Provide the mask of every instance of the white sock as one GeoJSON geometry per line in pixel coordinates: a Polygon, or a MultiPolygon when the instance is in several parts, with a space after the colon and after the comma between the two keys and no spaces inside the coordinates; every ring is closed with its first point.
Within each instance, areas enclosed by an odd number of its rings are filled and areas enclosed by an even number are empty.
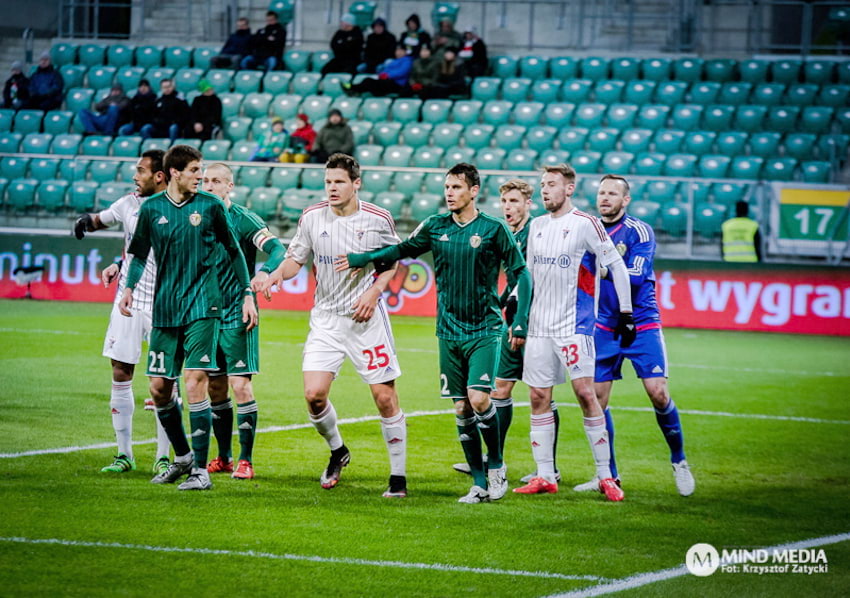
{"type": "Polygon", "coordinates": [[[589,442],[595,463],[597,472],[597,477],[601,479],[611,478],[610,463],[610,449],[607,430],[605,426],[605,415],[601,415],[593,418],[584,417],[584,429],[589,442]]]}
{"type": "Polygon", "coordinates": [[[317,415],[310,414],[310,420],[318,432],[326,441],[331,451],[335,450],[341,447],[343,443],[337,424],[337,415],[332,404],[328,399],[326,409],[317,415]]]}
{"type": "Polygon", "coordinates": [[[129,458],[133,459],[132,440],[132,421],[134,410],[134,397],[132,387],[132,381],[122,382],[113,380],[111,394],[110,404],[112,416],[112,422],[117,442],[119,454],[125,455],[129,458]]]}
{"type": "Polygon", "coordinates": [[[555,432],[554,415],[549,412],[537,415],[531,414],[531,429],[530,436],[533,456],[537,465],[537,475],[553,483],[555,482],[554,459],[554,436],[555,432]]]}
{"type": "Polygon", "coordinates": [[[170,442],[163,426],[158,417],[155,414],[156,435],[157,433],[156,442],[157,446],[156,451],[156,459],[158,460],[162,458],[168,458],[170,454],[170,442]]]}
{"type": "Polygon", "coordinates": [[[407,436],[405,414],[400,410],[398,414],[389,418],[381,418],[381,424],[382,432],[389,454],[391,469],[391,475],[402,476],[406,476],[406,446],[407,436]]]}

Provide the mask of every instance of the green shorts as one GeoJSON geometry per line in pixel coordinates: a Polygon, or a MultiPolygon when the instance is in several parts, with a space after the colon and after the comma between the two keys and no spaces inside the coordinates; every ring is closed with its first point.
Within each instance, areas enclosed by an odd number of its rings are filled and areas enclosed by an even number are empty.
{"type": "Polygon", "coordinates": [[[456,401],[468,398],[468,388],[489,393],[493,388],[502,340],[500,336],[488,336],[464,341],[458,341],[439,339],[440,369],[440,380],[441,396],[456,401]]]}
{"type": "Polygon", "coordinates": [[[498,379],[509,381],[514,381],[521,380],[523,371],[524,348],[520,347],[515,351],[511,350],[507,332],[502,341],[500,352],[500,357],[496,377],[498,379]]]}
{"type": "Polygon", "coordinates": [[[228,328],[219,330],[217,357],[218,371],[211,375],[250,375],[259,373],[258,326],[246,332],[244,325],[238,328],[228,328]]]}
{"type": "Polygon", "coordinates": [[[185,369],[214,371],[218,369],[216,363],[216,349],[218,342],[219,320],[214,318],[195,320],[186,326],[161,328],[153,327],[150,334],[147,376],[174,379],[180,377],[185,361],[185,369]]]}

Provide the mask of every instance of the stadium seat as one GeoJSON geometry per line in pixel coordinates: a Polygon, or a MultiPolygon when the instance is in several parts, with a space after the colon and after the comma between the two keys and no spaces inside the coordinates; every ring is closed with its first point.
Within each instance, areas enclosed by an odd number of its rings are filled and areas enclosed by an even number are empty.
{"type": "MultiPolygon", "coordinates": [[[[185,94],[196,91],[203,76],[203,70],[195,68],[182,68],[175,73],[174,80],[175,86],[178,92],[185,94]]],[[[187,97],[187,102],[191,103],[187,97]]]]}
{"type": "Polygon", "coordinates": [[[736,183],[713,183],[711,189],[711,193],[715,203],[724,206],[727,210],[737,202],[744,199],[750,186],[748,184],[736,183]]]}
{"type": "Polygon", "coordinates": [[[801,68],[801,60],[792,59],[782,59],[774,61],[771,65],[771,73],[773,82],[787,84],[794,84],[798,82],[801,68]]]}
{"type": "MultiPolygon", "coordinates": [[[[311,95],[304,98],[299,107],[299,111],[307,115],[311,122],[315,122],[319,120],[327,117],[331,104],[332,98],[328,96],[311,95]]],[[[251,116],[248,110],[246,108],[246,115],[251,116]]],[[[250,94],[246,98],[246,104],[250,95],[250,94]]]]}
{"type": "Polygon", "coordinates": [[[350,120],[356,119],[362,105],[362,101],[360,98],[356,98],[344,96],[341,96],[334,99],[330,107],[339,109],[345,119],[350,120]]]}
{"type": "Polygon", "coordinates": [[[199,68],[206,71],[211,67],[210,62],[211,58],[219,54],[219,47],[212,48],[208,47],[195,47],[192,52],[192,63],[195,68],[199,68]]]}
{"type": "Polygon", "coordinates": [[[669,80],[671,72],[671,61],[667,58],[655,57],[657,58],[646,58],[642,60],[641,67],[643,78],[649,80],[656,81],[656,82],[669,80]]]}
{"type": "Polygon", "coordinates": [[[721,226],[725,218],[725,209],[723,206],[701,202],[695,205],[694,214],[694,232],[704,238],[709,239],[713,239],[720,236],[721,232],[721,226]]]}
{"type": "Polygon", "coordinates": [[[60,134],[55,136],[54,135],[50,149],[50,153],[57,155],[74,155],[79,152],[82,136],[78,134],[60,134]]]}
{"type": "Polygon", "coordinates": [[[747,82],[727,82],[722,85],[717,101],[720,104],[724,104],[738,106],[747,103],[753,86],[747,82]]]}
{"type": "Polygon", "coordinates": [[[556,79],[541,79],[533,82],[531,89],[531,99],[535,102],[539,102],[546,104],[557,101],[561,85],[561,81],[556,79]]]}
{"type": "Polygon", "coordinates": [[[393,101],[389,98],[368,98],[363,101],[361,110],[363,119],[374,123],[388,120],[390,107],[393,101]]]}
{"type": "Polygon", "coordinates": [[[191,66],[192,56],[192,48],[184,46],[173,46],[165,49],[164,54],[164,62],[165,66],[175,69],[189,68],[191,66]]]}
{"type": "Polygon", "coordinates": [[[516,58],[509,56],[496,56],[491,59],[491,67],[493,76],[501,79],[505,79],[511,77],[515,77],[517,72],[517,62],[516,58]]]}
{"type": "Polygon", "coordinates": [[[118,69],[113,66],[97,66],[89,69],[87,73],[87,86],[93,88],[104,88],[111,87],[118,69]]]}
{"type": "Polygon", "coordinates": [[[633,153],[618,151],[609,151],[603,156],[602,163],[602,168],[603,172],[621,175],[626,175],[630,173],[634,159],[633,153]]]}
{"type": "Polygon", "coordinates": [[[57,179],[50,179],[46,180],[42,180],[36,191],[36,198],[38,207],[50,212],[55,212],[65,207],[65,197],[69,185],[68,181],[57,179]]]}
{"type": "Polygon", "coordinates": [[[443,204],[443,200],[442,195],[431,193],[417,193],[413,195],[413,199],[410,205],[410,214],[413,221],[420,222],[433,215],[438,213],[443,204]]]}
{"type": "Polygon", "coordinates": [[[311,59],[311,52],[300,50],[289,50],[284,53],[284,63],[287,70],[293,73],[299,73],[308,71],[311,59]]]}
{"type": "Polygon", "coordinates": [[[22,139],[23,139],[23,135],[19,133],[6,132],[4,133],[0,133],[0,153],[17,153],[22,139]]]}
{"type": "Polygon", "coordinates": [[[475,159],[475,163],[480,170],[501,170],[506,155],[506,151],[500,148],[483,148],[476,153],[475,159]]]}
{"type": "Polygon", "coordinates": [[[570,156],[569,152],[561,150],[546,150],[540,154],[539,160],[540,166],[552,166],[568,162],[570,156]]]}
{"type": "Polygon", "coordinates": [[[273,187],[258,187],[251,190],[248,200],[251,210],[257,214],[260,218],[267,219],[275,217],[278,212],[278,206],[281,190],[273,187]]]}
{"type": "Polygon", "coordinates": [[[850,61],[843,61],[838,64],[836,69],[837,73],[838,82],[844,84],[850,84],[850,61]]]}
{"type": "Polygon", "coordinates": [[[735,128],[748,132],[753,132],[762,130],[765,119],[767,114],[768,108],[762,105],[741,105],[736,108],[734,123],[735,128]]]}
{"type": "Polygon", "coordinates": [[[373,126],[371,122],[360,120],[351,120],[347,123],[352,130],[354,138],[355,145],[365,144],[370,142],[370,137],[373,126]]]}
{"type": "Polygon", "coordinates": [[[653,81],[643,80],[627,80],[623,96],[624,101],[632,104],[641,105],[649,103],[655,95],[657,83],[653,81]]]}
{"type": "Polygon", "coordinates": [[[12,156],[8,156],[0,159],[0,176],[9,180],[22,178],[26,177],[30,161],[30,158],[25,158],[12,156]]]}
{"type": "Polygon", "coordinates": [[[837,85],[825,85],[821,87],[817,99],[817,104],[838,108],[848,105],[848,96],[850,96],[850,85],[846,84],[839,84],[837,85]]]}
{"type": "Polygon", "coordinates": [[[724,155],[708,154],[703,156],[699,159],[698,168],[699,176],[705,178],[726,178],[731,161],[731,157],[724,155]]]}
{"type": "MultiPolygon", "coordinates": [[[[115,75],[114,81],[122,85],[126,93],[129,95],[138,87],[138,83],[144,75],[145,70],[141,67],[128,66],[119,67],[115,75]]],[[[155,94],[158,90],[154,90],[155,94]]]]}
{"type": "Polygon", "coordinates": [[[4,133],[11,131],[14,118],[15,114],[15,110],[11,109],[0,109],[0,132],[4,133]]]}
{"type": "Polygon", "coordinates": [[[23,212],[34,207],[36,190],[39,183],[36,179],[28,178],[18,178],[10,181],[6,189],[7,195],[7,205],[15,209],[16,211],[23,212]]]}
{"type": "MultiPolygon", "coordinates": [[[[547,126],[535,126],[528,129],[524,136],[529,149],[539,152],[543,152],[552,148],[558,130],[553,127],[547,126]]],[[[523,127],[519,127],[521,131],[525,129],[523,127]]],[[[497,134],[497,145],[499,143],[497,134]]]]}
{"type": "Polygon", "coordinates": [[[368,170],[363,174],[363,188],[375,194],[391,190],[393,174],[391,172],[368,170]]]}
{"type": "Polygon", "coordinates": [[[22,153],[43,154],[47,153],[52,142],[53,136],[49,134],[31,133],[25,135],[21,143],[20,150],[22,153]]]}
{"type": "Polygon", "coordinates": [[[483,197],[480,194],[476,204],[479,210],[484,213],[495,218],[502,218],[501,203],[499,196],[483,197]]]}
{"type": "Polygon", "coordinates": [[[84,155],[95,156],[105,156],[109,155],[109,148],[112,142],[112,137],[108,136],[92,135],[85,138],[82,142],[80,148],[80,153],[84,155]]]}
{"type": "Polygon", "coordinates": [[[595,102],[607,104],[613,104],[621,101],[623,96],[623,91],[625,87],[625,82],[621,80],[606,80],[596,82],[593,89],[593,96],[595,102]]]}
{"type": "MultiPolygon", "coordinates": [[[[434,129],[433,125],[429,123],[412,122],[406,124],[402,129],[401,133],[405,144],[415,148],[418,148],[429,144],[430,137],[434,129]]],[[[440,147],[444,148],[449,146],[437,143],[440,147]]]]}
{"type": "Polygon", "coordinates": [[[661,232],[668,234],[669,236],[678,238],[684,236],[687,230],[688,210],[686,205],[675,203],[661,207],[661,232]]]}
{"type": "Polygon", "coordinates": [[[637,115],[637,119],[636,123],[638,127],[656,130],[663,128],[666,124],[670,110],[670,107],[664,105],[650,104],[641,106],[637,115]]]}
{"type": "Polygon", "coordinates": [[[314,72],[300,72],[295,74],[292,81],[292,92],[296,94],[304,96],[317,94],[319,91],[319,86],[322,76],[320,73],[314,72]]]}
{"type": "Polygon", "coordinates": [[[262,91],[275,95],[288,93],[291,82],[293,77],[292,73],[284,71],[268,71],[262,79],[262,91]]]}
{"type": "Polygon", "coordinates": [[[624,151],[635,154],[648,150],[653,133],[650,129],[633,128],[625,130],[621,133],[620,139],[621,149],[624,151]]]}
{"type": "Polygon", "coordinates": [[[553,57],[549,59],[549,65],[550,77],[562,81],[578,77],[578,63],[577,59],[571,56],[562,56],[558,57],[553,57]]]}
{"type": "Polygon", "coordinates": [[[847,155],[847,148],[850,147],[850,135],[846,134],[826,134],[818,136],[817,144],[818,152],[821,159],[836,163],[845,159],[847,155]]]}
{"type": "Polygon", "coordinates": [[[500,192],[499,191],[500,187],[514,176],[507,174],[501,175],[489,175],[483,182],[481,186],[481,190],[479,194],[479,198],[486,195],[491,196],[499,196],[500,192]]]}
{"type": "Polygon", "coordinates": [[[766,160],[763,167],[762,176],[766,179],[772,181],[790,181],[794,179],[795,170],[797,166],[797,159],[790,157],[773,157],[766,160]]]}
{"type": "Polygon", "coordinates": [[[347,73],[329,73],[324,76],[319,86],[319,90],[323,95],[335,98],[345,95],[345,91],[342,86],[343,84],[351,82],[351,75],[347,73]]]}
{"type": "MultiPolygon", "coordinates": [[[[119,164],[118,173],[122,181],[127,182],[132,182],[134,177],[136,173],[136,165],[135,161],[120,161],[119,164]]],[[[192,140],[195,141],[200,141],[198,140],[192,140]]]]}
{"type": "Polygon", "coordinates": [[[781,134],[776,132],[768,131],[764,131],[751,134],[748,145],[752,155],[759,156],[764,158],[778,155],[779,145],[781,138],[781,134]]]}
{"type": "Polygon", "coordinates": [[[665,176],[684,177],[693,177],[696,171],[696,165],[698,159],[696,155],[680,153],[674,154],[668,156],[663,170],[665,176]]]}
{"type": "Polygon", "coordinates": [[[154,66],[145,71],[144,78],[148,80],[154,91],[158,95],[160,84],[163,79],[169,79],[173,78],[175,71],[174,69],[167,67],[158,67],[154,66]]]}
{"type": "Polygon", "coordinates": [[[620,131],[614,128],[598,128],[590,130],[587,140],[588,149],[601,152],[602,153],[615,150],[616,145],[619,137],[620,131]]]}
{"type": "Polygon", "coordinates": [[[280,189],[284,192],[288,190],[297,188],[299,183],[301,172],[300,168],[289,166],[284,167],[276,167],[270,169],[270,186],[280,189]]]}
{"type": "Polygon", "coordinates": [[[133,191],[135,185],[131,183],[108,182],[99,186],[96,193],[96,210],[100,210],[104,209],[121,197],[133,191]]]}
{"type": "Polygon", "coordinates": [[[685,95],[688,89],[688,84],[681,81],[666,81],[658,84],[655,89],[655,102],[663,105],[672,106],[683,103],[685,99],[685,95]]]}
{"type": "Polygon", "coordinates": [[[171,140],[168,138],[148,138],[143,141],[140,151],[143,153],[147,151],[157,149],[167,151],[171,144],[171,140]]]}
{"type": "Polygon", "coordinates": [[[756,180],[760,178],[761,170],[764,163],[764,159],[758,156],[738,156],[733,158],[730,173],[731,177],[735,178],[752,179],[756,180]]]}
{"type": "Polygon", "coordinates": [[[598,177],[583,177],[579,179],[573,199],[573,204],[579,209],[585,211],[595,210],[595,200],[598,194],[599,182],[598,177]]]}
{"type": "Polygon", "coordinates": [[[769,108],[765,128],[769,130],[781,132],[788,132],[796,130],[800,112],[800,108],[796,106],[786,106],[776,106],[769,108]]]}
{"type": "MultiPolygon", "coordinates": [[[[245,115],[250,118],[259,118],[268,116],[270,107],[273,97],[271,94],[263,93],[247,93],[242,103],[242,109],[245,115]]],[[[330,99],[327,99],[327,103],[330,104],[330,99]]],[[[304,106],[302,103],[302,110],[304,106]]]]}
{"type": "Polygon", "coordinates": [[[589,79],[593,81],[597,81],[609,78],[610,68],[610,60],[603,57],[586,57],[580,60],[580,76],[585,79],[589,79]]]}
{"type": "MultiPolygon", "coordinates": [[[[438,194],[442,199],[444,193],[445,177],[444,173],[426,173],[423,178],[423,183],[426,193],[438,194]]],[[[446,165],[452,165],[459,162],[470,162],[474,157],[474,152],[468,148],[449,148],[446,152],[446,165]]]]}
{"type": "Polygon", "coordinates": [[[623,130],[633,126],[638,113],[638,106],[633,104],[614,104],[608,107],[606,114],[606,118],[608,126],[623,130]]]}
{"type": "Polygon", "coordinates": [[[619,57],[612,60],[610,66],[613,79],[630,80],[640,79],[640,71],[641,63],[639,59],[628,57],[619,57]]]}
{"type": "Polygon", "coordinates": [[[769,68],[769,62],[762,59],[751,59],[741,61],[737,64],[741,80],[755,84],[763,83],[767,81],[769,68]]]}
{"type": "Polygon", "coordinates": [[[751,103],[757,105],[767,106],[767,107],[779,105],[782,101],[784,96],[786,86],[784,84],[772,83],[759,83],[754,88],[751,95],[751,103]]]}
{"type": "Polygon", "coordinates": [[[412,154],[412,166],[423,168],[437,168],[441,166],[445,150],[439,146],[422,146],[415,149],[412,154]]]}
{"type": "Polygon", "coordinates": [[[316,190],[324,190],[324,181],[325,177],[324,172],[324,168],[306,168],[302,170],[301,177],[301,187],[305,189],[316,190]]]}
{"type": "Polygon", "coordinates": [[[815,103],[815,99],[819,90],[819,86],[814,84],[793,84],[788,87],[785,98],[785,103],[790,105],[805,106],[811,105],[815,103]]]}
{"type": "Polygon", "coordinates": [[[594,151],[581,150],[571,153],[571,164],[578,173],[590,174],[598,172],[602,156],[600,152],[594,151]]]}
{"type": "Polygon", "coordinates": [[[99,66],[104,64],[106,53],[106,46],[94,43],[88,43],[80,46],[78,50],[78,63],[87,67],[99,66]]]}
{"type": "Polygon", "coordinates": [[[496,126],[508,123],[513,105],[510,101],[491,100],[484,105],[482,112],[482,121],[486,124],[490,124],[496,126]]]}
{"type": "Polygon", "coordinates": [[[782,143],[785,155],[791,156],[799,160],[811,160],[814,156],[815,143],[817,140],[817,135],[810,133],[788,133],[782,143]]]}
{"type": "Polygon", "coordinates": [[[472,100],[466,101],[462,100],[455,102],[451,110],[452,121],[464,125],[468,125],[473,123],[477,123],[484,104],[476,100],[472,100]]]}
{"type": "Polygon", "coordinates": [[[498,98],[500,88],[502,83],[501,79],[494,77],[478,77],[472,81],[471,92],[471,98],[477,100],[486,101],[498,98]]]}
{"type": "Polygon", "coordinates": [[[734,78],[737,61],[733,59],[723,58],[705,60],[704,69],[705,78],[710,81],[725,82],[733,80],[734,78]]]}
{"type": "Polygon", "coordinates": [[[661,129],[656,132],[653,137],[653,141],[654,151],[664,154],[673,154],[680,151],[685,136],[685,132],[677,129],[661,129]]]}
{"type": "Polygon", "coordinates": [[[731,156],[743,154],[747,142],[749,137],[748,133],[741,131],[728,131],[718,135],[716,142],[716,148],[719,153],[727,156],[731,156]]]}
{"type": "Polygon", "coordinates": [[[375,166],[380,165],[381,160],[381,156],[384,150],[383,146],[372,144],[359,145],[355,150],[355,156],[360,164],[363,166],[375,166]]]}
{"type": "Polygon", "coordinates": [[[270,168],[266,166],[244,166],[239,170],[238,179],[238,184],[254,188],[267,186],[269,179],[269,174],[270,168]]]}
{"type": "Polygon", "coordinates": [[[527,78],[509,78],[503,81],[501,92],[503,100],[510,102],[519,102],[526,101],[529,96],[529,92],[532,86],[532,80],[527,78]]]}
{"type": "Polygon", "coordinates": [[[547,105],[544,110],[544,118],[545,124],[558,128],[569,126],[572,120],[575,109],[575,105],[571,103],[553,103],[547,105]]]}
{"type": "Polygon", "coordinates": [[[77,87],[83,87],[86,71],[86,67],[82,65],[64,65],[58,69],[64,81],[64,90],[66,90],[77,87]]]}
{"type": "Polygon", "coordinates": [[[574,119],[575,125],[581,127],[593,128],[601,126],[605,117],[605,111],[607,107],[603,104],[597,103],[585,103],[577,106],[574,119]]]}
{"type": "MultiPolygon", "coordinates": [[[[442,147],[451,147],[458,144],[462,133],[464,129],[462,125],[455,123],[445,123],[434,126],[433,134],[433,143],[442,147]]],[[[423,125],[431,123],[422,123],[423,125]]],[[[409,143],[407,145],[416,145],[409,143]]]]}
{"type": "Polygon", "coordinates": [[[686,133],[684,138],[682,148],[684,152],[694,154],[700,156],[711,152],[717,136],[716,132],[706,131],[694,131],[686,133]]]}
{"type": "MultiPolygon", "coordinates": [[[[423,173],[417,172],[406,171],[402,172],[396,172],[393,177],[393,185],[395,190],[409,197],[421,191],[423,179],[423,173]]],[[[414,153],[414,160],[418,160],[418,153],[414,153]]],[[[442,148],[436,148],[440,149],[442,158],[442,148]]]]}
{"type": "Polygon", "coordinates": [[[532,127],[538,125],[545,106],[542,102],[533,101],[535,102],[522,102],[516,103],[513,107],[512,115],[515,124],[527,127],[532,127]]]}
{"type": "Polygon", "coordinates": [[[374,203],[378,206],[388,211],[394,219],[398,219],[401,217],[405,204],[406,197],[403,193],[392,191],[384,191],[375,195],[374,203]]]}
{"type": "Polygon", "coordinates": [[[301,96],[290,94],[282,94],[274,97],[271,107],[272,114],[285,120],[289,120],[294,118],[298,114],[300,105],[302,100],[301,96]]]}
{"type": "Polygon", "coordinates": [[[152,67],[158,67],[162,65],[162,47],[151,45],[146,45],[142,46],[138,46],[135,51],[135,64],[148,69],[152,67]]]}
{"type": "Polygon", "coordinates": [[[115,181],[117,177],[119,163],[115,161],[105,160],[93,160],[89,166],[89,172],[91,176],[91,179],[99,183],[107,183],[115,181]]]}
{"type": "Polygon", "coordinates": [[[831,122],[833,117],[834,109],[830,107],[820,106],[807,106],[803,108],[799,123],[799,127],[801,131],[821,134],[829,132],[831,122]]]}
{"type": "Polygon", "coordinates": [[[823,183],[825,184],[830,182],[831,166],[829,162],[823,161],[804,161],[800,164],[803,182],[810,183],[823,183]]]}
{"type": "Polygon", "coordinates": [[[578,127],[567,128],[562,129],[558,135],[558,141],[560,149],[570,152],[572,154],[577,151],[583,150],[585,146],[589,132],[588,128],[578,127]]]}
{"type": "Polygon", "coordinates": [[[402,124],[398,122],[386,122],[376,123],[372,130],[372,134],[375,144],[380,145],[384,147],[397,144],[399,143],[399,138],[402,127],[402,124]]]}
{"type": "Polygon", "coordinates": [[[41,130],[42,121],[44,117],[44,112],[40,110],[22,109],[17,112],[14,119],[13,131],[25,135],[32,133],[39,133],[41,130]]]}
{"type": "Polygon", "coordinates": [[[235,185],[231,190],[229,194],[229,199],[233,202],[243,206],[247,206],[250,193],[251,189],[247,187],[239,185],[235,185]]]}
{"type": "Polygon", "coordinates": [[[673,80],[682,81],[691,83],[702,80],[703,59],[697,58],[686,57],[674,60],[673,65],[673,80]]]}
{"type": "Polygon", "coordinates": [[[590,97],[593,82],[587,79],[572,79],[574,80],[565,81],[560,90],[560,100],[567,102],[577,104],[588,101],[590,97]]]}
{"type": "Polygon", "coordinates": [[[688,101],[692,103],[706,105],[712,104],[716,102],[721,89],[721,84],[712,80],[707,82],[697,82],[692,85],[689,92],[688,101]]]}
{"type": "Polygon", "coordinates": [[[206,72],[205,78],[213,87],[217,94],[223,94],[231,91],[234,75],[234,71],[223,69],[211,69],[206,72]]]}
{"type": "Polygon", "coordinates": [[[718,131],[724,131],[732,128],[732,121],[735,114],[735,107],[730,105],[711,105],[705,111],[703,117],[703,125],[707,130],[718,131]]]}
{"type": "Polygon", "coordinates": [[[437,125],[447,122],[454,103],[450,100],[428,100],[423,103],[421,112],[422,117],[422,121],[437,125]]]}
{"type": "Polygon", "coordinates": [[[521,147],[523,138],[526,132],[526,128],[515,125],[500,125],[495,131],[494,140],[496,147],[500,147],[506,151],[510,151],[521,147]]]}
{"type": "Polygon", "coordinates": [[[838,109],[835,117],[835,121],[839,128],[842,133],[850,133],[850,107],[845,106],[838,109]]]}
{"type": "Polygon", "coordinates": [[[514,170],[529,171],[534,170],[536,161],[538,154],[535,150],[529,149],[516,148],[509,151],[507,156],[504,161],[503,165],[506,170],[514,170]]]}
{"type": "Polygon", "coordinates": [[[228,159],[231,141],[227,140],[218,140],[212,139],[204,142],[202,146],[202,152],[206,160],[214,160],[219,161],[228,159]]]}
{"type": "Polygon", "coordinates": [[[830,83],[832,79],[835,66],[835,61],[831,60],[808,60],[804,62],[803,73],[805,82],[817,85],[824,85],[830,83]]]}
{"type": "Polygon", "coordinates": [[[61,159],[59,167],[59,178],[70,181],[86,180],[89,167],[91,161],[86,159],[61,159]]]}
{"type": "Polygon", "coordinates": [[[231,146],[230,155],[230,160],[244,162],[249,161],[256,148],[256,142],[243,140],[241,141],[237,141],[231,146]]]}
{"type": "Polygon", "coordinates": [[[56,178],[60,161],[57,159],[32,159],[29,165],[29,176],[40,181],[56,178]]]}
{"type": "Polygon", "coordinates": [[[633,216],[641,220],[654,227],[657,222],[661,207],[659,203],[647,200],[635,200],[635,196],[632,194],[632,200],[629,205],[629,213],[633,216]]]}
{"type": "Polygon", "coordinates": [[[50,51],[51,60],[56,67],[68,64],[74,64],[77,59],[78,45],[71,43],[58,43],[52,45],[50,51]]]}
{"type": "Polygon", "coordinates": [[[72,182],[68,191],[68,207],[76,213],[87,212],[94,211],[96,194],[99,184],[95,181],[76,180],[72,182]]]}
{"type": "Polygon", "coordinates": [[[699,128],[701,119],[703,112],[703,106],[695,104],[679,104],[672,109],[671,120],[674,128],[682,130],[694,130],[699,128]]]}
{"type": "Polygon", "coordinates": [[[535,80],[546,78],[548,71],[548,57],[544,57],[535,55],[528,55],[523,57],[519,61],[519,72],[521,77],[527,78],[535,80]]]}
{"type": "Polygon", "coordinates": [[[645,152],[637,155],[634,164],[635,174],[645,176],[656,176],[661,175],[666,157],[664,154],[655,152],[653,153],[645,152]]]}

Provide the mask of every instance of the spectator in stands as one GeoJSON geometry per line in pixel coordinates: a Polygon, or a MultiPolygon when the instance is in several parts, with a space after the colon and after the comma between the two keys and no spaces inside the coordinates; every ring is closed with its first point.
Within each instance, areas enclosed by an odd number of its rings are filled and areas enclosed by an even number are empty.
{"type": "Polygon", "coordinates": [[[29,98],[29,78],[23,74],[23,64],[19,61],[14,61],[11,66],[11,75],[5,83],[3,94],[3,108],[18,110],[26,105],[29,98]]]}
{"type": "Polygon", "coordinates": [[[186,137],[208,140],[215,136],[222,127],[222,104],[209,80],[204,79],[199,82],[198,87],[201,94],[194,99],[190,109],[189,120],[190,124],[186,132],[186,137]]]}
{"type": "Polygon", "coordinates": [[[414,59],[412,55],[408,55],[404,46],[400,44],[396,47],[394,59],[388,61],[378,69],[378,78],[368,78],[357,84],[345,83],[341,84],[346,93],[358,95],[362,93],[369,93],[375,96],[385,96],[391,94],[405,94],[409,92],[408,82],[414,59]]]}
{"type": "Polygon", "coordinates": [[[367,37],[364,52],[364,62],[358,66],[358,71],[368,73],[375,73],[380,66],[387,60],[392,59],[394,55],[396,44],[396,39],[394,35],[386,30],[386,24],[385,20],[381,18],[377,18],[371,25],[372,31],[367,37]]]}
{"type": "Polygon", "coordinates": [[[251,53],[251,47],[252,37],[248,18],[242,17],[237,19],[235,32],[231,34],[222,49],[220,54],[211,58],[210,61],[211,68],[238,68],[243,58],[247,56],[251,53]]]}
{"type": "Polygon", "coordinates": [[[722,225],[722,252],[723,260],[729,262],[761,262],[761,240],[758,223],[748,217],[749,207],[747,201],[738,201],[735,207],[736,217],[726,220],[722,225]]]}
{"type": "Polygon", "coordinates": [[[318,132],[310,160],[315,163],[325,163],[330,155],[339,152],[353,156],[354,148],[354,138],[353,133],[339,110],[334,108],[329,111],[327,124],[318,132]]]}
{"type": "Polygon", "coordinates": [[[460,33],[455,30],[451,19],[442,19],[439,24],[439,28],[434,37],[433,48],[435,53],[439,53],[444,49],[450,47],[459,48],[463,42],[463,38],[460,33]]]}
{"type": "Polygon", "coordinates": [[[412,13],[405,22],[406,26],[406,31],[401,34],[400,43],[404,44],[407,53],[417,57],[422,46],[431,44],[431,37],[421,26],[421,22],[417,13],[412,13]]]}
{"type": "Polygon", "coordinates": [[[299,113],[296,117],[296,127],[290,138],[290,147],[294,149],[301,147],[308,153],[312,151],[317,134],[311,124],[307,115],[303,113],[299,113]]]}
{"type": "Polygon", "coordinates": [[[283,120],[279,117],[273,117],[270,129],[263,133],[258,140],[258,144],[250,158],[251,161],[266,162],[278,162],[286,146],[288,134],[284,127],[283,120]]]}
{"type": "MultiPolygon", "coordinates": [[[[168,137],[173,142],[183,132],[189,117],[189,106],[176,92],[172,79],[163,79],[160,84],[161,95],[156,101],[153,121],[150,131],[150,136],[157,137],[168,137]]],[[[143,127],[142,137],[146,136],[143,127]]]]}
{"type": "Polygon", "coordinates": [[[126,136],[137,133],[146,138],[150,137],[152,125],[156,108],[156,96],[153,92],[148,79],[140,79],[136,93],[130,100],[129,107],[129,122],[119,128],[119,135],[126,136]]]}
{"type": "Polygon", "coordinates": [[[417,95],[422,93],[424,89],[432,87],[436,83],[439,68],[441,60],[432,54],[431,48],[427,45],[423,45],[419,51],[419,57],[414,60],[412,67],[409,83],[412,92],[417,95]]]}
{"type": "Polygon", "coordinates": [[[348,13],[342,16],[339,29],[332,38],[330,45],[334,57],[325,64],[321,71],[323,75],[329,73],[355,73],[360,62],[364,43],[362,31],[356,26],[354,16],[348,13]]]}
{"type": "Polygon", "coordinates": [[[442,59],[438,64],[436,81],[433,85],[424,88],[420,94],[423,99],[446,98],[456,95],[464,95],[469,94],[465,77],[466,73],[464,62],[457,58],[457,48],[449,47],[444,50],[442,59]]]}
{"type": "Polygon", "coordinates": [[[117,128],[128,119],[130,100],[124,92],[123,86],[119,83],[115,83],[106,97],[94,105],[94,111],[87,109],[80,110],[78,115],[86,135],[96,134],[115,135],[117,128]]]}
{"type": "Polygon", "coordinates": [[[282,63],[284,50],[286,42],[286,30],[278,21],[278,14],[269,10],[266,14],[266,26],[256,32],[252,38],[250,55],[243,58],[240,65],[242,69],[253,69],[260,65],[264,66],[267,71],[273,70],[282,63]]]}
{"type": "Polygon", "coordinates": [[[486,74],[489,65],[486,45],[478,35],[475,26],[468,26],[464,33],[464,39],[458,52],[458,57],[463,60],[466,67],[466,72],[469,77],[473,79],[486,74]]]}
{"type": "Polygon", "coordinates": [[[60,108],[63,100],[64,81],[61,75],[52,65],[49,52],[45,51],[39,58],[38,67],[30,79],[29,88],[30,97],[26,105],[27,108],[47,111],[60,108]]]}

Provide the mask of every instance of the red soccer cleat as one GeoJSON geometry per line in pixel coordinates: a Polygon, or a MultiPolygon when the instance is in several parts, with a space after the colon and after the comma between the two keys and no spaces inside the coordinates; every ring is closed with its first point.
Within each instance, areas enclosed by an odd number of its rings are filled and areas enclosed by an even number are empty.
{"type": "Polygon", "coordinates": [[[617,483],[613,478],[607,478],[599,481],[599,489],[606,497],[610,501],[616,502],[624,500],[624,493],[617,483]]]}
{"type": "Polygon", "coordinates": [[[231,460],[226,462],[219,456],[214,459],[208,463],[207,470],[209,474],[216,473],[229,473],[233,472],[233,461],[231,460]]]}
{"type": "Polygon", "coordinates": [[[548,481],[541,477],[533,477],[527,485],[513,489],[513,493],[530,494],[541,494],[543,493],[554,494],[558,492],[558,487],[557,483],[548,481]]]}
{"type": "Polygon", "coordinates": [[[244,460],[239,460],[236,468],[233,472],[231,477],[237,479],[254,479],[254,470],[252,465],[250,461],[244,460]]]}

